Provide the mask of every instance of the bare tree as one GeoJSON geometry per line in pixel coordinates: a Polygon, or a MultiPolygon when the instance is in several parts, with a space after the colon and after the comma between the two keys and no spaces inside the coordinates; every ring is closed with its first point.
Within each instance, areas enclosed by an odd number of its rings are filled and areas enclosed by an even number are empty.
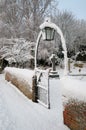
{"type": "Polygon", "coordinates": [[[70,52],[70,51],[74,50],[74,42],[77,36],[77,32],[79,31],[79,25],[78,21],[80,20],[76,20],[76,19],[72,13],[67,11],[63,11],[65,12],[59,12],[55,18],[54,19],[54,20],[56,23],[61,29],[65,38],[68,51],[70,52]]]}
{"type": "Polygon", "coordinates": [[[46,14],[46,13],[50,11],[50,7],[54,4],[51,3],[57,0],[5,0],[3,1],[1,0],[1,13],[0,11],[1,20],[2,20],[4,24],[2,28],[2,32],[3,32],[0,37],[4,36],[10,38],[11,36],[14,37],[24,37],[30,40],[35,40],[37,36],[38,30],[40,24],[44,18],[46,14]]]}

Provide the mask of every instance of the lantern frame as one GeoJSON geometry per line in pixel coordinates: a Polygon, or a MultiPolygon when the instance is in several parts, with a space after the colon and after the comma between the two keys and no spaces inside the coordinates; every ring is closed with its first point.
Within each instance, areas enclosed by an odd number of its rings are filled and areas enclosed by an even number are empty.
{"type": "Polygon", "coordinates": [[[42,36],[43,40],[49,41],[54,40],[55,33],[55,29],[54,29],[50,27],[44,27],[46,28],[42,29],[42,33],[43,31],[42,36]]]}

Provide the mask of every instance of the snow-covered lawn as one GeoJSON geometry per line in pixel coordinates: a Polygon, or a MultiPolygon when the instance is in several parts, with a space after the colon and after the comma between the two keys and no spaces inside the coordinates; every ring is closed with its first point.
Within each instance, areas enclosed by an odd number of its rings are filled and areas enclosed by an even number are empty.
{"type": "MultiPolygon", "coordinates": [[[[53,82],[52,80],[53,87],[49,88],[52,89],[49,91],[53,93],[49,96],[53,97],[51,99],[51,109],[47,109],[41,105],[36,103],[34,103],[30,100],[25,97],[17,88],[10,83],[9,83],[4,79],[4,75],[0,75],[0,130],[58,130],[70,130],[65,126],[63,124],[62,110],[61,101],[59,99],[59,94],[57,90],[58,86],[53,84],[53,82]],[[58,102],[59,104],[56,103],[58,102]]],[[[55,83],[56,85],[56,82],[55,83]]]]}
{"type": "MultiPolygon", "coordinates": [[[[84,75],[83,77],[81,76],[81,79],[79,76],[78,78],[80,78],[80,79],[77,79],[77,78],[75,75],[74,77],[70,76],[66,76],[66,77],[61,78],[61,82],[63,90],[62,88],[62,91],[63,95],[67,97],[65,98],[71,99],[71,98],[79,100],[77,101],[82,101],[86,102],[86,80],[83,81],[84,75]]],[[[86,79],[86,76],[85,77],[86,79]]]]}
{"type": "Polygon", "coordinates": [[[72,61],[74,62],[70,64],[70,69],[71,73],[69,74],[76,75],[85,75],[86,77],[86,63],[80,62],[81,61],[76,62],[72,61]],[[78,67],[77,67],[73,64],[82,64],[84,66],[82,68],[78,67]]]}
{"type": "MultiPolygon", "coordinates": [[[[80,101],[85,101],[86,103],[86,63],[83,63],[83,68],[75,67],[74,68],[74,63],[72,63],[71,66],[71,73],[69,75],[71,76],[68,76],[62,77],[62,70],[59,70],[59,72],[61,76],[61,81],[63,89],[62,90],[63,95],[67,97],[66,98],[70,99],[71,98],[76,99],[80,101]],[[79,71],[80,69],[80,73],[79,71]]],[[[82,63],[81,61],[80,63],[82,63]]]]}

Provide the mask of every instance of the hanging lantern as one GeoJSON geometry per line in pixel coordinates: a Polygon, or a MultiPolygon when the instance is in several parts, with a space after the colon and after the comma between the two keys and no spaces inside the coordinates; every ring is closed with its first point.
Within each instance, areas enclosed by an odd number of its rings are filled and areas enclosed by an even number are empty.
{"type": "Polygon", "coordinates": [[[45,27],[44,29],[43,27],[42,34],[43,40],[49,41],[54,40],[55,30],[53,28],[49,27],[45,27]]]}

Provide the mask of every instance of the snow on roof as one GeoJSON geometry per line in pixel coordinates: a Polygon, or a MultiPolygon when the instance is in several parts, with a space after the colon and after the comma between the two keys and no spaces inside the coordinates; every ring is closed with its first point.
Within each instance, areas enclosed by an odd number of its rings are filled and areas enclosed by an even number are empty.
{"type": "Polygon", "coordinates": [[[86,103],[86,81],[83,81],[72,78],[72,77],[67,76],[65,77],[64,77],[60,79],[62,84],[63,90],[63,95],[64,95],[69,99],[73,99],[71,98],[75,99],[78,99],[80,101],[85,101],[86,103]]]}

